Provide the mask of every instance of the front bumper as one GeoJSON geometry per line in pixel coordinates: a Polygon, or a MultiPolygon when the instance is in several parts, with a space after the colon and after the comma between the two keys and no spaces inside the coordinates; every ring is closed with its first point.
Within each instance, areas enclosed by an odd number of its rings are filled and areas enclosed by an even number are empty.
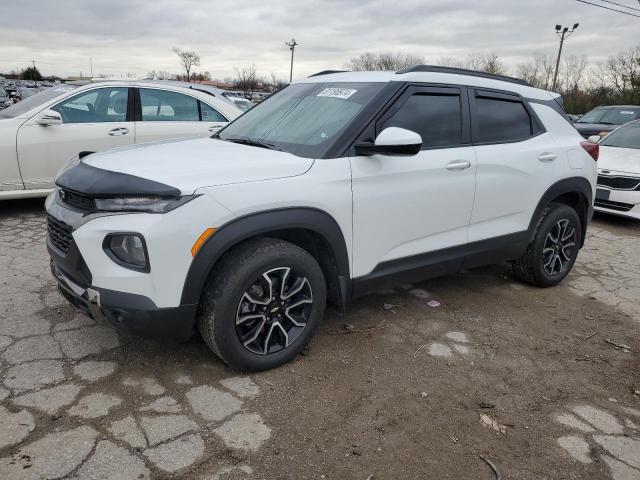
{"type": "Polygon", "coordinates": [[[197,305],[182,305],[178,307],[166,308],[158,308],[151,300],[146,297],[139,295],[96,288],[80,286],[59,270],[52,259],[51,264],[51,271],[58,284],[58,291],[74,306],[84,314],[100,323],[107,323],[124,333],[146,337],[171,339],[181,341],[185,341],[193,336],[197,309],[197,305]]]}
{"type": "Polygon", "coordinates": [[[618,190],[609,188],[604,186],[598,185],[594,207],[596,211],[640,220],[640,191],[618,190]]]}
{"type": "MultiPolygon", "coordinates": [[[[111,269],[106,273],[110,274],[123,272],[124,279],[118,277],[117,283],[127,288],[127,279],[132,277],[128,285],[136,283],[147,286],[151,279],[147,274],[129,271],[117,265],[104,254],[101,241],[85,242],[84,248],[76,236],[79,231],[105,218],[90,218],[80,213],[67,209],[56,203],[54,197],[50,196],[47,200],[48,227],[47,242],[47,249],[51,258],[51,271],[58,284],[58,290],[70,303],[83,313],[99,322],[110,324],[122,332],[146,337],[167,338],[183,341],[191,337],[195,330],[198,304],[177,304],[159,307],[157,301],[143,292],[154,290],[150,287],[127,291],[114,289],[107,285],[100,285],[99,281],[104,273],[96,262],[95,257],[104,257],[103,262],[111,269]],[[62,245],[59,241],[61,234],[66,240],[62,245]],[[52,235],[52,228],[57,231],[58,235],[52,235]]],[[[124,217],[112,216],[112,222],[124,217]]],[[[95,236],[103,239],[105,233],[99,233],[95,236]]]]}

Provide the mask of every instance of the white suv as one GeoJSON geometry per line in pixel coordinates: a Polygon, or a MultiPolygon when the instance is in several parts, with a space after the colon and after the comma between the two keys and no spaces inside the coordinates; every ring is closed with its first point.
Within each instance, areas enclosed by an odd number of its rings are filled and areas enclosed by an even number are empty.
{"type": "Polygon", "coordinates": [[[306,345],[322,317],[327,301],[343,309],[352,299],[387,286],[428,278],[501,261],[511,261],[519,277],[538,286],[554,286],[570,272],[583,241],[592,212],[598,145],[584,141],[564,116],[558,95],[531,87],[514,79],[451,68],[419,66],[396,72],[324,72],[292,84],[244,114],[212,138],[167,142],[89,155],[68,165],[57,175],[57,190],[47,198],[49,248],[52,269],[64,297],[91,316],[106,319],[121,330],[143,335],[187,339],[198,329],[211,349],[228,364],[240,370],[265,370],[290,360],[306,345]]]}

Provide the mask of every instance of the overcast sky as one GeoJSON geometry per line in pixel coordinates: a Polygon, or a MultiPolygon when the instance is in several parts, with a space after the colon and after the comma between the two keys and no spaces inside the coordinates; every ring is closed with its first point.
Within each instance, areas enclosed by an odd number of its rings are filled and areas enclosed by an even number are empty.
{"type": "MultiPolygon", "coordinates": [[[[470,53],[496,52],[511,69],[535,52],[556,54],[558,40],[554,32],[555,23],[570,25],[579,21],[580,27],[565,45],[567,54],[586,54],[595,61],[640,42],[640,18],[620,14],[570,0],[377,0],[373,1],[353,0],[315,1],[309,0],[41,0],[2,0],[0,19],[0,72],[28,66],[33,59],[43,74],[88,75],[92,57],[94,74],[104,73],[119,76],[129,73],[142,77],[152,69],[179,72],[180,68],[171,47],[194,50],[202,56],[200,71],[209,71],[216,79],[233,76],[235,69],[254,63],[260,74],[275,73],[282,78],[288,78],[290,56],[285,42],[294,37],[300,45],[296,50],[294,79],[325,69],[340,68],[351,58],[365,51],[392,51],[422,55],[433,62],[446,55],[463,59],[470,53]]],[[[639,9],[638,0],[614,0],[639,9]]]]}

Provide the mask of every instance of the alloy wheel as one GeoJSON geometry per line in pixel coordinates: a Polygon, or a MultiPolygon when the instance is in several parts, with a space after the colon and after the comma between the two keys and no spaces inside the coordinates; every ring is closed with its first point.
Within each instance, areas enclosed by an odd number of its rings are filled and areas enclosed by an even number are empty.
{"type": "Polygon", "coordinates": [[[553,276],[563,273],[568,269],[575,251],[576,241],[576,232],[575,228],[568,219],[561,219],[554,224],[546,237],[543,248],[543,268],[548,275],[553,276]]]}
{"type": "Polygon", "coordinates": [[[236,333],[242,345],[253,353],[261,355],[272,354],[287,348],[298,338],[306,326],[312,310],[313,296],[310,283],[306,277],[299,275],[289,267],[278,267],[265,272],[257,278],[243,294],[238,304],[236,316],[236,333]]]}

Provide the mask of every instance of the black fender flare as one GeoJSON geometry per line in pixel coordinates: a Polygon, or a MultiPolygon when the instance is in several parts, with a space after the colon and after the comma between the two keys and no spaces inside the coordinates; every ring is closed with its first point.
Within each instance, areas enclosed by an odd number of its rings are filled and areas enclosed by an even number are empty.
{"type": "Polygon", "coordinates": [[[530,222],[528,230],[529,238],[532,239],[538,224],[538,220],[543,210],[556,198],[564,194],[575,193],[584,197],[587,207],[581,218],[582,224],[582,244],[584,244],[587,226],[593,213],[593,192],[591,183],[585,177],[570,177],[561,180],[551,185],[543,195],[538,203],[530,222]]]}
{"type": "Polygon", "coordinates": [[[232,247],[245,240],[272,232],[290,229],[303,229],[311,231],[324,238],[332,249],[336,262],[336,266],[342,299],[350,298],[350,267],[347,246],[341,228],[333,217],[324,211],[315,208],[305,207],[302,208],[286,208],[257,212],[233,220],[220,227],[205,243],[198,252],[192,262],[186,277],[182,292],[181,305],[198,304],[203,290],[210,274],[218,260],[232,247]]]}

